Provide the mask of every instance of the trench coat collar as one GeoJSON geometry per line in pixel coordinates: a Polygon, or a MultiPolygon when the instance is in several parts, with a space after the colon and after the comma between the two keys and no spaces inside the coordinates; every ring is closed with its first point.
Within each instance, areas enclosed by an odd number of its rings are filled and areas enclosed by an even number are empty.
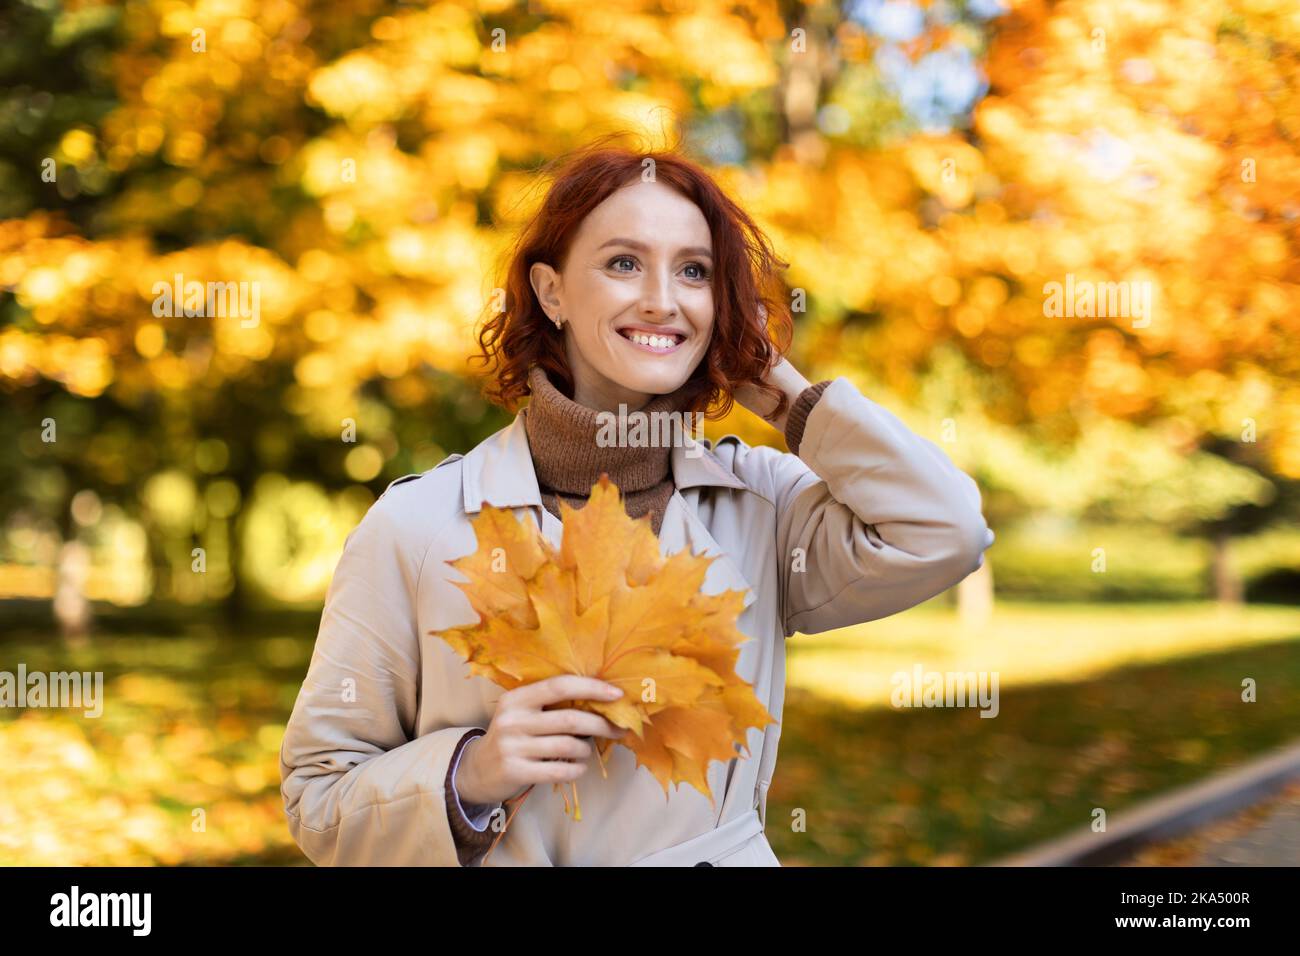
{"type": "MultiPolygon", "coordinates": [[[[747,489],[747,485],[721,462],[706,445],[698,442],[692,450],[676,444],[671,451],[670,464],[675,486],[661,522],[659,537],[662,555],[672,555],[690,543],[693,553],[715,557],[705,577],[704,593],[717,593],[723,590],[743,590],[745,609],[757,600],[752,587],[684,498],[682,492],[706,486],[747,489]]],[[[507,426],[492,435],[465,454],[462,463],[463,504],[466,515],[477,514],[485,503],[502,508],[529,508],[536,523],[553,545],[559,543],[562,522],[543,507],[524,423],[525,409],[507,426]]]]}
{"type": "MultiPolygon", "coordinates": [[[[462,464],[463,503],[466,514],[478,513],[484,503],[500,507],[543,506],[524,425],[524,410],[509,425],[490,436],[464,456],[462,464]]],[[[746,489],[746,485],[719,461],[709,448],[699,444],[691,451],[681,445],[674,445],[670,458],[674,484],[679,491],[698,486],[716,486],[746,489]]]]}

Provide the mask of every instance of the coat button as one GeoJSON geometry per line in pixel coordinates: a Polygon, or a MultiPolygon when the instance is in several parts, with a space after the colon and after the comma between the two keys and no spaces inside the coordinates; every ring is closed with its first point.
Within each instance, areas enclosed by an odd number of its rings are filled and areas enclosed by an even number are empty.
{"type": "Polygon", "coordinates": [[[714,865],[707,861],[701,861],[693,865],[697,867],[704,866],[712,867],[714,865]]]}

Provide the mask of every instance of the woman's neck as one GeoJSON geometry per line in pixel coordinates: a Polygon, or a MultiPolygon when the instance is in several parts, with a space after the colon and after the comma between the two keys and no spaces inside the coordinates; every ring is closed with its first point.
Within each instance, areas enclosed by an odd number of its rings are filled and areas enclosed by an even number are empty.
{"type": "MultiPolygon", "coordinates": [[[[603,471],[625,493],[648,489],[670,477],[671,445],[658,442],[658,429],[646,428],[634,432],[629,422],[620,428],[616,413],[595,409],[560,392],[540,366],[532,367],[529,377],[531,400],[522,413],[540,487],[573,495],[587,495],[603,471]],[[642,434],[648,440],[629,445],[627,438],[642,434]]],[[[655,421],[654,414],[681,412],[684,396],[680,390],[667,395],[649,396],[649,401],[637,409],[625,409],[655,421]]]]}
{"type": "Polygon", "coordinates": [[[590,409],[618,414],[622,404],[624,412],[637,411],[649,404],[655,396],[630,389],[600,374],[588,365],[574,347],[570,336],[566,349],[568,362],[574,384],[574,401],[590,409]]]}

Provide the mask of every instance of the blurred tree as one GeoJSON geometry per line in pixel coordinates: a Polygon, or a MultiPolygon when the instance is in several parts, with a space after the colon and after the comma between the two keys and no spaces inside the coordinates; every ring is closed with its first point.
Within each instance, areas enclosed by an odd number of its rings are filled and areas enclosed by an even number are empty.
{"type": "MultiPolygon", "coordinates": [[[[298,512],[257,491],[265,475],[373,497],[391,479],[470,446],[507,420],[476,397],[466,360],[513,232],[540,198],[537,165],[599,132],[630,128],[656,146],[678,133],[771,232],[788,260],[799,361],[815,378],[838,366],[861,372],[906,403],[918,402],[945,345],[976,369],[955,419],[961,435],[976,413],[1017,433],[1018,447],[1047,461],[1069,457],[1116,420],[1200,469],[1219,441],[1250,433],[1250,447],[1214,486],[1222,508],[1253,501],[1240,468],[1295,478],[1300,469],[1295,333],[1295,27],[1281,0],[1071,4],[1016,3],[991,25],[987,84],[979,67],[996,4],[702,2],[685,8],[612,17],[603,5],[343,1],[324,9],[298,0],[191,7],[149,0],[131,4],[18,4],[0,11],[0,217],[0,377],[22,462],[4,462],[3,510],[41,511],[70,538],[69,502],[88,489],[146,523],[163,594],[247,605],[246,577],[267,570],[246,518],[251,501],[298,512]],[[1133,281],[1156,292],[1152,315],[1048,316],[1046,285],[1133,281]],[[193,548],[217,551],[227,571],[193,583],[193,548]],[[969,132],[943,130],[988,85],[969,132]],[[44,420],[58,424],[58,443],[39,441],[44,420]]],[[[1104,493],[1115,469],[1075,456],[1089,493],[1104,493]]],[[[711,428],[777,441],[741,415],[711,428]]]]}
{"type": "MultiPolygon", "coordinates": [[[[979,371],[947,412],[964,434],[983,416],[1018,430],[1021,449],[1071,461],[1072,488],[1109,496],[1115,465],[1147,445],[1167,470],[1126,476],[1154,492],[1130,496],[1158,507],[1178,527],[1199,528],[1219,546],[1221,568],[1237,508],[1274,519],[1290,513],[1289,490],[1300,471],[1300,352],[1296,350],[1300,257],[1297,253],[1300,182],[1297,22],[1286,2],[1204,2],[1142,5],[1016,3],[995,25],[987,60],[991,94],[976,107],[972,135],[915,135],[870,154],[832,152],[828,171],[804,191],[807,174],[791,165],[768,177],[763,212],[790,228],[783,240],[796,251],[792,280],[811,300],[810,355],[862,369],[910,403],[933,377],[939,346],[952,345],[979,371]],[[1058,311],[1055,291],[1074,293],[1058,311]],[[1106,422],[1132,423],[1123,436],[1106,422]]],[[[1219,574],[1222,597],[1234,594],[1230,578],[1219,574]]],[[[1114,497],[1090,503],[1105,512],[1114,497]]]]}

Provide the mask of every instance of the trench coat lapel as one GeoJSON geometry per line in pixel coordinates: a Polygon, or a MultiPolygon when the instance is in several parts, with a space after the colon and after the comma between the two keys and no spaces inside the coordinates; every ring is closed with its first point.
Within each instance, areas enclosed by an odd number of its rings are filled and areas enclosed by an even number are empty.
{"type": "Polygon", "coordinates": [[[747,609],[758,599],[752,587],[730,556],[723,550],[698,516],[693,503],[698,500],[698,491],[689,492],[684,496],[680,490],[675,490],[666,509],[660,532],[661,553],[665,556],[677,553],[689,543],[692,554],[715,557],[708,568],[701,590],[705,594],[717,594],[727,590],[744,591],[743,608],[747,609]]]}
{"type": "MultiPolygon", "coordinates": [[[[676,487],[666,507],[659,534],[661,555],[668,556],[689,545],[693,554],[715,557],[708,569],[701,592],[714,595],[726,590],[744,591],[745,610],[758,598],[733,559],[723,550],[695,511],[701,488],[710,486],[746,489],[746,485],[717,459],[709,448],[698,442],[692,448],[676,444],[671,451],[671,467],[676,487]]],[[[530,516],[553,546],[561,543],[562,523],[543,507],[524,425],[524,410],[511,423],[466,453],[462,467],[463,506],[467,515],[477,514],[484,504],[511,508],[518,521],[530,516]]]]}

